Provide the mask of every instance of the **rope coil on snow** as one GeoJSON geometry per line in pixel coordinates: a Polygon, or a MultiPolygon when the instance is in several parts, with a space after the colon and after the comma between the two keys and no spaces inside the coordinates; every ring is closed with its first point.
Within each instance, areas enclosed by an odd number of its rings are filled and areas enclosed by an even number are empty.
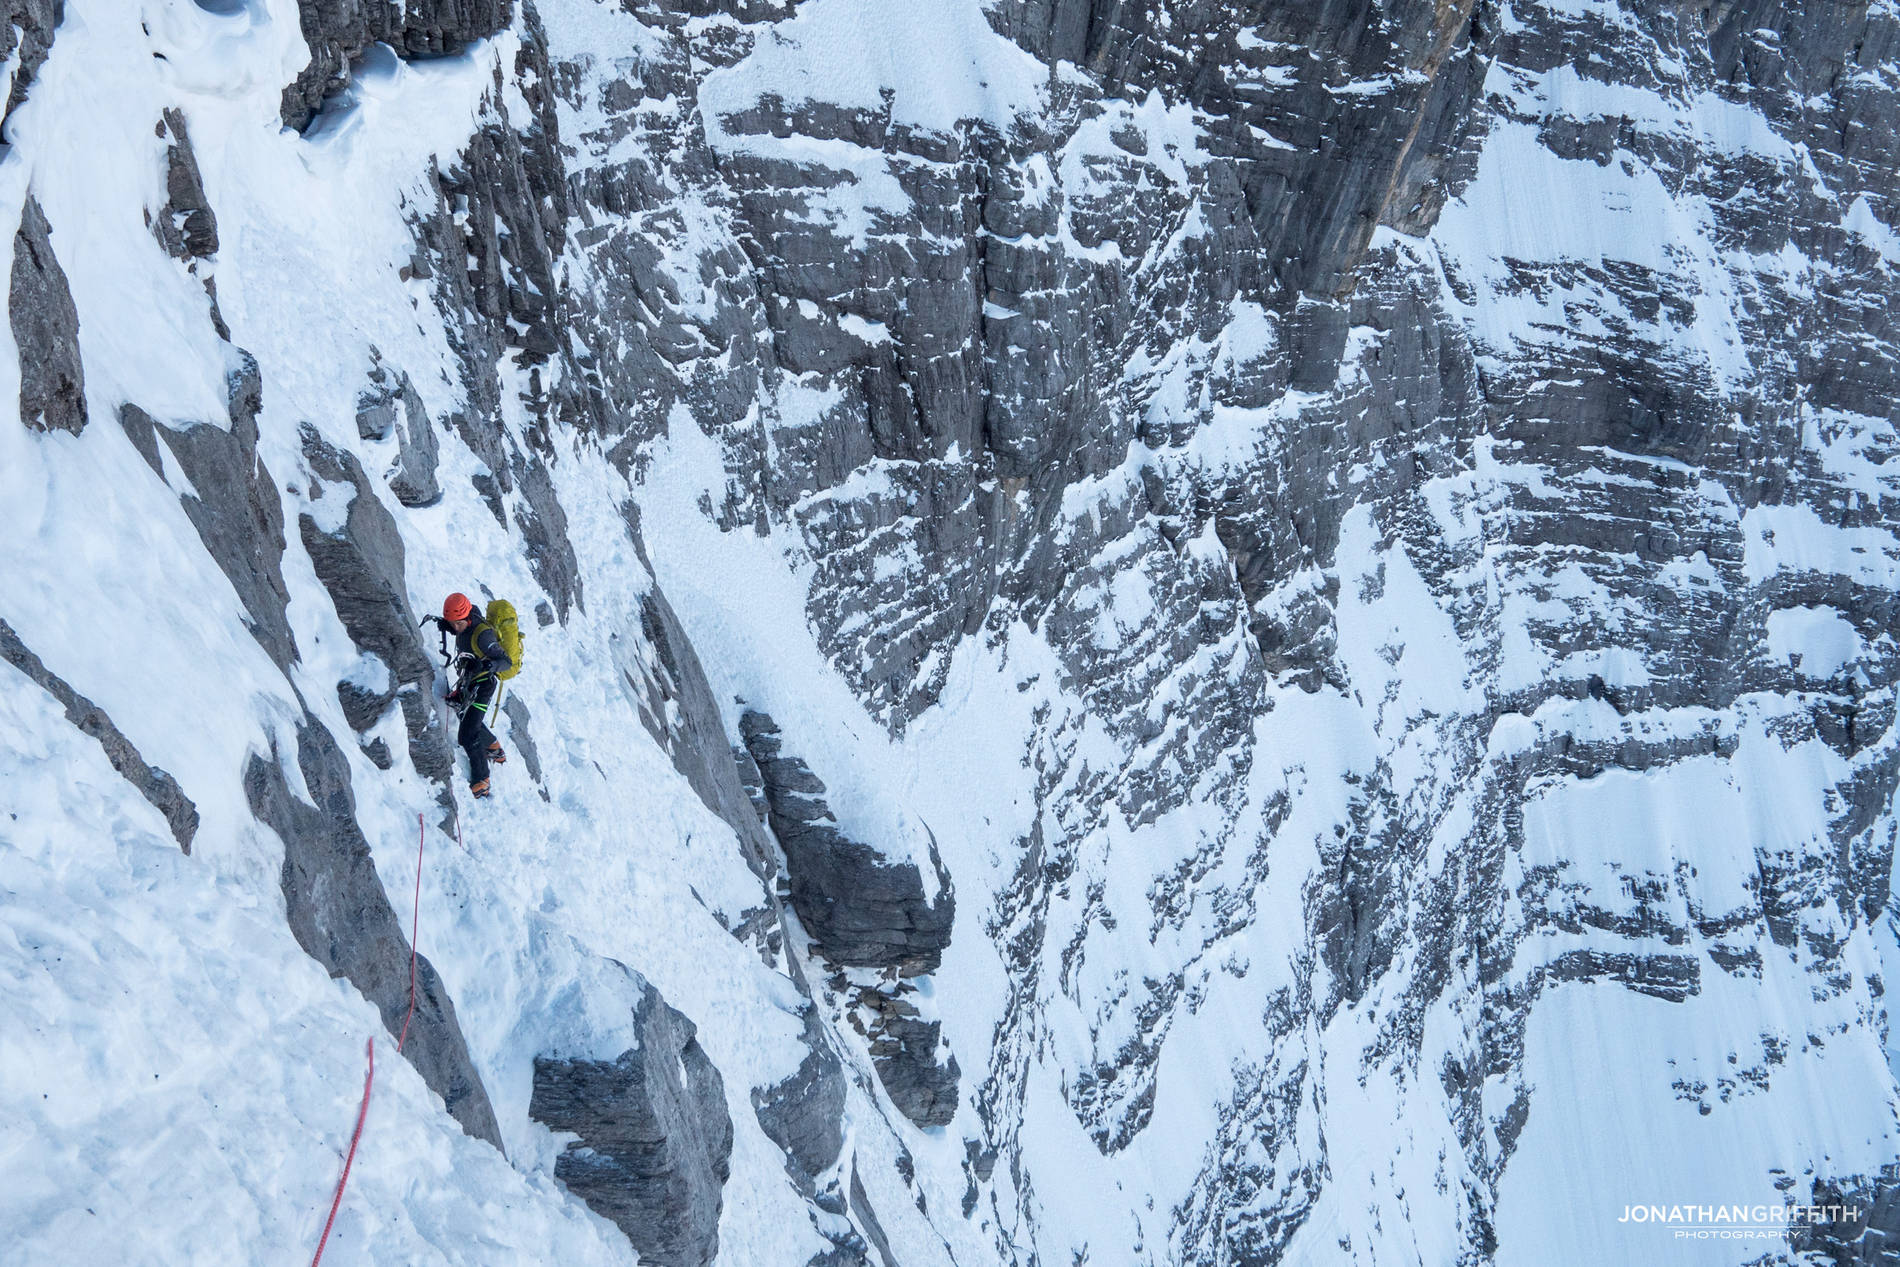
{"type": "MultiPolygon", "coordinates": [[[[365,1124],[374,1079],[374,1038],[370,1037],[366,1047],[368,1064],[362,1101],[328,1216],[312,1261],[312,1267],[318,1267],[336,1218],[365,1124]]],[[[412,915],[410,974],[408,1008],[398,1042],[398,1053],[402,1052],[415,1008],[420,889],[426,831],[423,814],[418,813],[419,836],[415,891],[412,915]]],[[[460,827],[458,822],[458,844],[460,840],[460,827]]]]}

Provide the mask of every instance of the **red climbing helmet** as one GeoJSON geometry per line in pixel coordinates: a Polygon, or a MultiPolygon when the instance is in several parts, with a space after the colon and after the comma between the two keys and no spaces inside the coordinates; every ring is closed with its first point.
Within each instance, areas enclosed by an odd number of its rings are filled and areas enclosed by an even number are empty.
{"type": "Polygon", "coordinates": [[[445,620],[456,621],[468,618],[472,610],[472,603],[466,595],[460,592],[450,594],[444,601],[442,615],[445,620]]]}

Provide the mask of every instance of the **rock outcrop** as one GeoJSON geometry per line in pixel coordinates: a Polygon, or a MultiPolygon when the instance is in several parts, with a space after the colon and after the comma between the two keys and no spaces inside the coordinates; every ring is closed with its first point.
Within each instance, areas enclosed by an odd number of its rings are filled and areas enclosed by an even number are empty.
{"type": "Polygon", "coordinates": [[[955,909],[954,894],[940,860],[933,856],[937,894],[927,898],[919,865],[908,860],[894,861],[872,845],[845,836],[825,799],[826,786],[799,757],[784,752],[778,727],[769,715],[748,711],[740,721],[745,747],[760,771],[771,827],[785,853],[792,906],[820,953],[833,963],[852,967],[887,968],[913,975],[933,970],[950,939],[955,909]]]}
{"type": "Polygon", "coordinates": [[[227,411],[226,426],[209,420],[176,428],[157,421],[134,403],[123,404],[118,417],[129,439],[161,479],[166,470],[158,445],[163,443],[190,486],[176,491],[203,544],[242,601],[251,632],[281,670],[287,671],[299,652],[286,615],[288,593],[281,567],[286,544],[281,490],[259,456],[257,415],[262,406],[262,381],[254,358],[233,348],[233,365],[226,377],[227,411]]]}
{"type": "Polygon", "coordinates": [[[474,41],[496,34],[513,20],[515,0],[408,0],[394,5],[377,0],[298,0],[302,32],[312,59],[283,93],[281,113],[285,126],[301,131],[311,121],[326,97],[347,82],[349,65],[373,43],[387,44],[406,60],[456,55],[474,41]]]}
{"type": "MultiPolygon", "coordinates": [[[[515,63],[526,117],[510,116],[508,93],[492,100],[481,127],[465,149],[431,173],[436,202],[414,213],[416,249],[404,275],[429,282],[455,354],[466,406],[445,419],[485,468],[470,478],[499,523],[510,523],[509,494],[520,492],[512,507],[513,527],[522,534],[531,570],[550,597],[558,620],[583,601],[583,585],[551,467],[560,461],[551,437],[558,426],[593,431],[592,414],[621,408],[588,389],[598,376],[563,335],[569,296],[557,263],[565,249],[569,209],[558,122],[550,87],[553,75],[533,8],[522,14],[522,40],[515,63]],[[533,420],[523,432],[503,423],[503,399],[517,396],[533,420]]],[[[506,23],[513,0],[472,0],[466,14],[506,23]]],[[[479,32],[486,19],[461,27],[479,32]]]]}
{"type": "Polygon", "coordinates": [[[833,986],[853,998],[854,1010],[847,1014],[847,1021],[868,1040],[868,1048],[880,1081],[896,1108],[919,1127],[945,1127],[955,1118],[959,1105],[961,1069],[942,1034],[942,1022],[922,1015],[917,991],[903,984],[852,989],[846,981],[834,980],[833,986]]]}
{"type": "Polygon", "coordinates": [[[414,1014],[410,1016],[411,949],[376,871],[367,841],[358,827],[347,759],[324,727],[308,715],[297,731],[296,752],[254,756],[244,773],[244,787],[253,813],[281,837],[285,850],[281,881],[290,928],[304,950],[334,976],[346,978],[375,1006],[392,1038],[408,1028],[403,1054],[468,1135],[502,1148],[501,1136],[486,1089],[471,1059],[451,999],[428,957],[415,955],[414,1014]],[[290,788],[282,766],[293,760],[314,807],[290,788]]]}
{"type": "Polygon", "coordinates": [[[0,117],[0,139],[4,138],[4,123],[25,99],[49,53],[58,27],[64,18],[65,0],[8,0],[4,10],[0,12],[0,59],[18,58],[4,112],[0,117]]]}
{"type": "Polygon", "coordinates": [[[172,776],[162,769],[151,766],[105,712],[48,669],[5,621],[0,619],[0,657],[57,699],[70,723],[99,743],[113,767],[164,817],[181,850],[188,855],[200,821],[197,808],[172,776]]]}
{"type": "MultiPolygon", "coordinates": [[[[643,9],[653,44],[632,76],[575,55],[573,213],[605,284],[568,299],[577,329],[612,328],[592,373],[651,418],[683,405],[723,452],[728,480],[703,509],[723,528],[767,535],[809,566],[805,614],[836,671],[895,737],[940,703],[952,660],[982,647],[1053,654],[1021,752],[1038,810],[1017,829],[983,935],[1002,948],[1011,997],[974,1102],[1004,1156],[1024,1110],[1023,1080],[1059,1046],[1067,1106],[1110,1159],[1149,1128],[1168,1044],[1213,1044],[1239,1072],[1191,1194],[1150,1230],[1178,1261],[1263,1261],[1307,1251],[1305,1219],[1338,1177],[1313,1139],[1317,1034],[1376,1003],[1381,1020],[1355,1076],[1396,1087],[1441,1070],[1471,1186],[1447,1192],[1466,1245],[1493,1253],[1500,1179],[1539,1109],[1525,1076],[1525,1026],[1548,991],[1599,992],[1698,1009],[1715,974],[1773,974],[1773,951],[1812,944],[1822,994],[1858,998],[1841,942],[1879,926],[1891,856],[1891,604],[1865,569],[1835,575],[1796,545],[1817,521],[1891,560],[1891,393],[1892,183],[1894,17],[1859,5],[1680,7],[1345,3],[1263,10],[1061,1],[987,6],[984,19],[1041,67],[994,58],[978,118],[942,113],[900,76],[878,95],[831,90],[816,12],[709,4],[700,29],[643,9]],[[1589,885],[1609,860],[1546,833],[1555,787],[1634,774],[1696,787],[1773,732],[1775,745],[1822,744],[1855,770],[1829,785],[1830,845],[1757,842],[1735,865],[1759,897],[1707,911],[1689,876],[1707,851],[1589,885]],[[1250,928],[1291,883],[1304,951],[1268,970],[1250,928]],[[1223,1037],[1200,1018],[1209,993],[1254,991],[1271,980],[1258,1031],[1223,1037]],[[1859,656],[1765,655],[1772,630],[1826,626],[1859,656]],[[1470,1021],[1469,1038],[1427,1055],[1418,1019],[1449,1007],[1470,1021]],[[1529,227],[1524,200],[1576,209],[1576,233],[1529,227]],[[699,129],[676,126],[682,100],[697,100],[699,129]],[[686,250],[703,272],[658,262],[686,250]]],[[[754,719],[743,736],[801,925],[837,964],[890,962],[902,952],[870,944],[911,917],[876,861],[836,838],[822,786],[754,719]]],[[[588,416],[636,476],[662,428],[599,410],[588,416]]],[[[839,974],[834,991],[869,1038],[891,996],[839,974]]],[[[971,1204],[1019,1229],[1037,1218],[1018,1185],[1015,1210],[971,1204]]]]}
{"type": "Polygon", "coordinates": [[[358,395],[356,417],[358,434],[361,439],[378,442],[394,441],[397,452],[386,473],[390,489],[400,504],[413,509],[433,505],[443,496],[436,476],[440,446],[426,408],[406,373],[393,372],[379,362],[369,371],[370,386],[358,395]]]}
{"type": "Polygon", "coordinates": [[[536,1058],[530,1116],[552,1129],[579,1135],[556,1160],[555,1176],[594,1210],[620,1227],[644,1261],[667,1267],[706,1267],[717,1258],[723,1186],[728,1178],[733,1137],[721,1076],[698,1044],[693,1022],[666,1004],[655,989],[641,981],[642,997],[634,1012],[641,1042],[611,1061],[544,1055],[536,1058]]]}
{"type": "Polygon", "coordinates": [[[753,1090],[753,1109],[765,1133],[786,1152],[788,1170],[801,1187],[811,1192],[817,1179],[836,1165],[843,1148],[843,1114],[846,1098],[846,1082],[843,1066],[830,1047],[814,1009],[807,1012],[803,1037],[807,1050],[793,1077],[768,1088],[753,1090]]]}
{"type": "Polygon", "coordinates": [[[191,142],[185,116],[178,109],[166,109],[159,127],[160,135],[169,137],[166,155],[166,184],[167,200],[154,219],[153,228],[161,243],[173,257],[185,260],[204,259],[215,256],[219,246],[216,218],[204,191],[202,176],[191,142]]]}
{"type": "Polygon", "coordinates": [[[455,812],[450,790],[454,758],[434,695],[435,670],[408,602],[402,540],[391,514],[374,493],[355,455],[332,447],[312,428],[302,433],[304,455],[312,479],[305,512],[299,515],[300,538],[354,645],[381,666],[380,682],[367,685],[353,678],[337,685],[346,716],[358,731],[368,730],[393,701],[400,704],[408,737],[409,754],[416,771],[439,784],[438,799],[451,824],[455,812]],[[327,498],[336,500],[319,512],[315,504],[327,498]]]}
{"type": "Polygon", "coordinates": [[[79,433],[89,420],[78,337],[78,316],[66,277],[51,243],[52,230],[38,202],[29,192],[15,237],[8,312],[20,364],[20,419],[28,428],[79,433]]]}
{"type": "Polygon", "coordinates": [[[750,800],[702,666],[664,594],[655,588],[643,597],[640,614],[641,646],[651,649],[652,661],[640,667],[641,683],[634,696],[640,719],[705,805],[733,828],[749,867],[762,879],[769,879],[777,870],[759,815],[750,800]]]}
{"type": "Polygon", "coordinates": [[[940,1022],[920,1013],[917,992],[906,979],[934,971],[950,938],[955,908],[954,893],[932,840],[929,853],[938,892],[927,897],[917,863],[892,860],[875,848],[844,835],[825,799],[826,787],[803,760],[784,751],[779,728],[769,715],[747,710],[740,726],[747,753],[757,767],[768,821],[785,854],[789,901],[819,954],[842,969],[876,969],[880,974],[854,983],[847,972],[834,973],[829,982],[832,996],[847,1005],[847,1021],[865,1038],[880,1079],[898,1110],[918,1125],[942,1126],[956,1114],[960,1073],[956,1059],[943,1048],[940,1022]]]}

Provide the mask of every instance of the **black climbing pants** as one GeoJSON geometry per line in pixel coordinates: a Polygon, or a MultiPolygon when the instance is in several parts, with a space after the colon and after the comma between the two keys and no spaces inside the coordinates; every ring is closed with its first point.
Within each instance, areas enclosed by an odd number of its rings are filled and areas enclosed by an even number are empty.
{"type": "Polygon", "coordinates": [[[489,725],[500,699],[502,684],[498,678],[485,674],[466,686],[457,742],[467,753],[469,765],[469,784],[473,786],[487,780],[489,776],[488,747],[497,740],[489,725]]]}

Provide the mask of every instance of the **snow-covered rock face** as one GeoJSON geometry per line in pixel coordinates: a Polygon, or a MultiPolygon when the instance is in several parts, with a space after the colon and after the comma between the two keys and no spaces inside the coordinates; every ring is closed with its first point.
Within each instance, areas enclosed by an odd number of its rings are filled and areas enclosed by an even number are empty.
{"type": "Polygon", "coordinates": [[[1871,1256],[1900,1231],[1900,1121],[1884,981],[1900,967],[1892,891],[1900,506],[1894,476],[1900,275],[1900,8],[1870,3],[1391,0],[1261,6],[1091,0],[408,0],[12,0],[0,222],[16,225],[0,425],[0,811],[0,1079],[10,1091],[0,1237],[8,1261],[292,1258],[315,1247],[361,1090],[364,1039],[380,1039],[372,1109],[325,1261],[867,1263],[1716,1262],[1871,1256]],[[470,801],[425,615],[452,589],[515,602],[526,639],[492,800],[470,801]],[[1848,1205],[1786,1240],[1682,1240],[1625,1207],[1848,1205]]]}

